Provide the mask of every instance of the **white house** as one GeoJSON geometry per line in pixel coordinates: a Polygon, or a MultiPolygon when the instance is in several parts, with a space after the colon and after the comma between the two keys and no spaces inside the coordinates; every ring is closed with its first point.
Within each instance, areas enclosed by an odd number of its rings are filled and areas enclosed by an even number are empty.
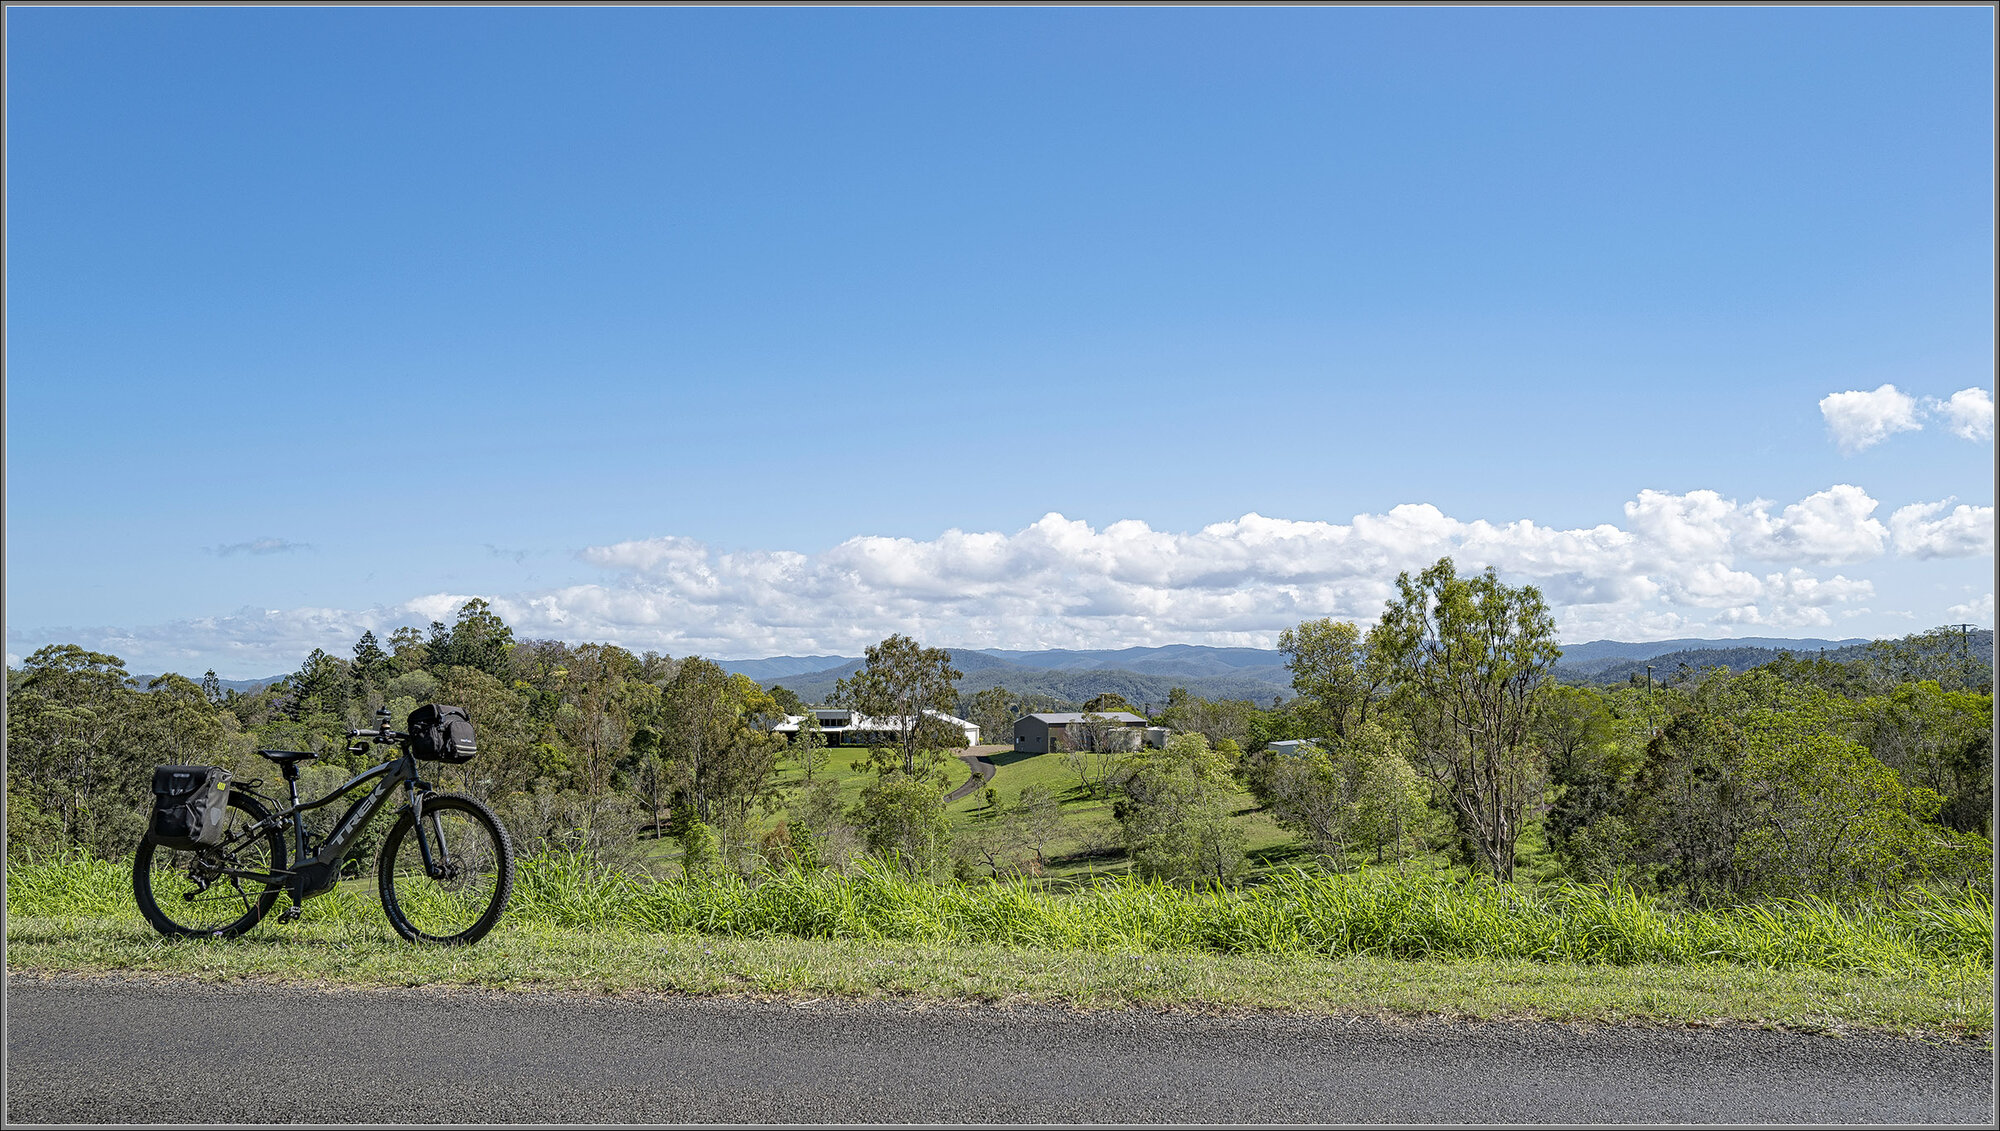
{"type": "Polygon", "coordinates": [[[1301,739],[1279,740],[1268,742],[1265,748],[1277,754],[1292,755],[1303,755],[1309,753],[1319,745],[1318,739],[1301,739]]]}
{"type": "MultiPolygon", "coordinates": [[[[897,742],[905,724],[902,716],[876,717],[863,715],[848,709],[832,708],[814,708],[813,713],[818,720],[827,746],[874,746],[897,742]]],[[[965,734],[969,746],[979,745],[981,729],[977,724],[927,708],[925,715],[959,727],[965,734]]],[[[772,727],[773,733],[784,734],[789,742],[797,734],[805,716],[786,716],[783,721],[772,727]]]]}

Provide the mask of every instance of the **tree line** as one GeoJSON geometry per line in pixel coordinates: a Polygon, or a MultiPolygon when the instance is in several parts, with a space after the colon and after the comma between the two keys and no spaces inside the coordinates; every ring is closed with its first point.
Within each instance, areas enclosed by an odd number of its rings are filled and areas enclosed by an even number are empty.
{"type": "Polygon", "coordinates": [[[1467,866],[1510,880],[1524,863],[1550,876],[1675,892],[1698,902],[1811,892],[1835,896],[1937,883],[1991,882],[1992,669],[1966,663],[1958,636],[1945,629],[1879,645],[1849,661],[1785,657],[1742,674],[1682,667],[1661,681],[1604,688],[1565,686],[1547,677],[1559,653],[1542,599],[1532,587],[1509,588],[1492,573],[1460,578],[1447,558],[1414,578],[1406,574],[1373,630],[1323,620],[1302,624],[1281,637],[1300,697],[1275,714],[1291,716],[1278,730],[1312,741],[1303,754],[1251,753],[1239,766],[1244,783],[1331,868],[1429,843],[1467,866]]]}
{"type": "Polygon", "coordinates": [[[348,753],[345,732],[435,701],[466,706],[479,731],[479,757],[432,776],[491,801],[524,851],[578,852],[611,866],[640,866],[651,838],[675,839],[685,870],[842,865],[868,853],[938,877],[1035,871],[1062,827],[1064,800],[1108,804],[1135,872],[1183,883],[1236,882],[1249,870],[1237,811],[1245,791],[1322,867],[1335,871],[1440,858],[1496,876],[1614,881],[1703,901],[1807,892],[1834,894],[1990,879],[1992,671],[1957,661],[1944,631],[1882,644],[1860,660],[1787,659],[1741,674],[1680,668],[1655,684],[1589,688],[1556,683],[1554,623],[1539,593],[1486,573],[1461,577],[1450,559],[1403,576],[1374,628],[1314,619],[1281,634],[1296,697],[1267,705],[1174,692],[1150,721],[1172,733],[1162,747],[1135,746],[1099,723],[1132,705],[1113,692],[1077,703],[989,688],[962,696],[949,654],[897,634],[868,649],[862,669],[836,687],[831,704],[902,722],[883,748],[858,752],[869,778],[857,801],[847,802],[810,709],[782,685],[767,689],[700,656],[676,658],[604,644],[519,639],[484,600],[467,601],[452,622],[363,634],[346,657],[315,650],[286,679],[250,694],[169,673],[137,687],[117,657],[63,644],[41,649],[8,674],[8,852],[125,855],[141,836],[154,763],[225,764],[242,779],[274,778],[256,748],[312,749],[323,756],[305,784],[316,791],[341,782],[371,756],[348,753]],[[1084,710],[1063,755],[1078,783],[1067,799],[1045,788],[988,797],[984,819],[957,844],[942,802],[964,733],[929,712],[959,714],[1003,742],[1021,714],[1084,710]],[[805,717],[791,743],[770,728],[782,716],[805,717]]]}

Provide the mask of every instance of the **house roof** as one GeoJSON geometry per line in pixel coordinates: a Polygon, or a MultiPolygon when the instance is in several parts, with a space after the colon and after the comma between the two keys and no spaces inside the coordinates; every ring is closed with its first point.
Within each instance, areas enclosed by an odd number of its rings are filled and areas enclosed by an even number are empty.
{"type": "MultiPolygon", "coordinates": [[[[1052,725],[1062,725],[1083,720],[1087,714],[1082,712],[1067,712],[1063,713],[1036,713],[1025,716],[1052,725]]],[[[1122,723],[1147,723],[1146,719],[1133,713],[1122,712],[1090,712],[1102,718],[1122,723]]]]}
{"type": "MultiPolygon", "coordinates": [[[[863,715],[857,712],[849,712],[849,721],[846,726],[823,728],[828,730],[873,731],[889,731],[900,730],[903,724],[900,716],[892,716],[880,718],[863,715]]],[[[926,708],[925,715],[962,728],[975,726],[970,721],[926,708]]],[[[804,716],[788,715],[772,729],[780,731],[796,730],[804,720],[804,716]]],[[[824,709],[816,709],[816,714],[823,717],[826,713],[824,709]]]]}

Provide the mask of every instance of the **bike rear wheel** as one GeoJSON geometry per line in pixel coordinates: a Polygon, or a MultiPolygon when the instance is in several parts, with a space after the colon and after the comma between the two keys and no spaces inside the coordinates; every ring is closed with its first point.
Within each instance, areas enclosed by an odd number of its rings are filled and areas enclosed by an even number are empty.
{"type": "Polygon", "coordinates": [[[437,872],[426,866],[414,812],[405,808],[384,840],[377,870],[381,900],[390,925],[406,940],[451,945],[467,945],[480,939],[498,922],[511,893],[513,862],[509,837],[491,810],[475,798],[457,794],[436,794],[424,800],[422,839],[428,843],[437,872]]]}
{"type": "Polygon", "coordinates": [[[164,936],[230,938],[249,930],[267,915],[284,889],[278,874],[286,869],[286,852],[281,830],[267,822],[268,814],[253,798],[231,791],[227,799],[228,824],[223,840],[216,847],[191,850],[173,849],[157,843],[150,834],[142,840],[134,858],[133,885],[136,904],[149,923],[164,936]]]}

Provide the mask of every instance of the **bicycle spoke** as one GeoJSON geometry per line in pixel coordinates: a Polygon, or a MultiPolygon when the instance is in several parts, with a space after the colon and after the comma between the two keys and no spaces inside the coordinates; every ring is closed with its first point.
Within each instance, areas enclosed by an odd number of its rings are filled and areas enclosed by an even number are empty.
{"type": "Polygon", "coordinates": [[[379,882],[386,911],[397,930],[407,938],[452,943],[469,942],[483,935],[498,915],[511,888],[511,863],[502,830],[485,809],[467,798],[444,795],[427,804],[422,822],[413,821],[406,812],[386,843],[379,882]]]}
{"type": "Polygon", "coordinates": [[[284,859],[279,837],[256,820],[262,813],[253,803],[231,795],[230,831],[220,847],[196,851],[177,850],[144,841],[134,861],[134,893],[141,911],[156,929],[169,936],[237,934],[259,921],[277,892],[272,878],[284,859]],[[251,876],[249,887],[245,886],[244,875],[251,876]]]}

